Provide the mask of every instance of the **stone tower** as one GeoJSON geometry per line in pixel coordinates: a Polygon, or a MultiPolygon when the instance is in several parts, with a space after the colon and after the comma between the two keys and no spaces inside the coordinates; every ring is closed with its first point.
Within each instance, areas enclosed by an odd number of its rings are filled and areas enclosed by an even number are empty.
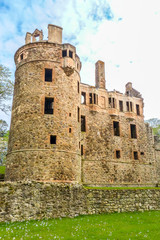
{"type": "Polygon", "coordinates": [[[79,57],[77,56],[75,47],[69,44],[62,44],[62,28],[49,24],[48,27],[48,41],[43,40],[43,32],[37,29],[32,33],[26,33],[25,45],[19,48],[15,54],[15,62],[16,66],[14,95],[13,102],[11,126],[7,159],[6,180],[14,181],[21,180],[50,181],[75,182],[79,182],[81,178],[80,134],[80,75],[81,63],[79,57]]]}

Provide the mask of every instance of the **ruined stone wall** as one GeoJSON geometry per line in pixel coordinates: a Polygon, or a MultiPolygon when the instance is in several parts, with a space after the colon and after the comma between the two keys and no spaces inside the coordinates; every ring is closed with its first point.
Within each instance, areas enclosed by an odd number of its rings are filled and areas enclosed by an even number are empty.
{"type": "Polygon", "coordinates": [[[122,189],[112,190],[90,189],[83,188],[82,185],[76,185],[49,183],[31,182],[25,183],[9,182],[0,183],[0,221],[18,221],[36,219],[63,217],[73,216],[88,214],[95,214],[117,212],[131,211],[160,210],[160,189],[122,189]]]}
{"type": "Polygon", "coordinates": [[[157,179],[155,155],[153,145],[154,144],[152,132],[148,125],[145,125],[143,118],[143,100],[139,98],[133,98],[114,92],[109,92],[82,84],[81,90],[86,93],[86,104],[81,104],[81,114],[86,116],[86,131],[81,134],[82,143],[84,146],[84,154],[82,157],[82,180],[84,184],[95,185],[139,185],[154,185],[157,183],[157,179]],[[89,93],[92,92],[98,94],[98,104],[89,104],[89,93]],[[120,132],[120,136],[114,136],[113,121],[119,122],[120,132]],[[136,126],[137,138],[131,138],[130,128],[130,124],[135,124],[136,126]],[[116,98],[115,108],[108,106],[108,99],[110,96],[116,98]],[[126,111],[126,101],[132,101],[133,111],[126,111]],[[119,100],[123,100],[124,107],[123,112],[119,112],[119,100]],[[139,104],[140,108],[140,116],[137,116],[135,108],[136,104],[139,104]],[[116,159],[116,150],[120,150],[120,158],[116,159]],[[138,152],[138,160],[134,159],[133,152],[138,152]]]}
{"type": "Polygon", "coordinates": [[[154,142],[155,152],[156,162],[157,176],[158,180],[158,184],[160,184],[160,137],[156,136],[155,135],[154,142]]]}
{"type": "Polygon", "coordinates": [[[78,93],[78,82],[80,82],[79,70],[76,64],[80,62],[74,47],[70,45],[70,49],[72,49],[73,54],[72,58],[66,57],[62,59],[62,50],[68,47],[58,44],[50,43],[45,41],[43,42],[37,42],[28,44],[20,48],[15,55],[16,70],[15,77],[15,86],[12,112],[12,116],[7,159],[6,180],[14,181],[28,179],[32,180],[57,181],[80,181],[80,152],[79,145],[80,123],[77,118],[77,107],[80,106],[80,90],[78,93]],[[54,98],[53,109],[53,114],[44,114],[45,97],[54,98]],[[45,68],[52,69],[52,82],[45,82],[45,68]],[[56,144],[50,144],[50,135],[56,136],[56,144]],[[20,58],[23,53],[23,59],[20,58]]]}

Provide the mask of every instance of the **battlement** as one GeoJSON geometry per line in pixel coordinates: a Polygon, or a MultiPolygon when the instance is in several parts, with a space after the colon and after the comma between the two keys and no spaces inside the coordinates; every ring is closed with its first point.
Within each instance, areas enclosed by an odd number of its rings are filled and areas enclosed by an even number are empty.
{"type": "MultiPolygon", "coordinates": [[[[49,24],[48,27],[48,42],[54,42],[52,43],[62,44],[62,30],[64,30],[60,27],[55,25],[49,24]]],[[[32,33],[32,34],[28,32],[26,34],[25,40],[25,44],[33,43],[37,41],[43,41],[43,33],[42,29],[41,31],[37,29],[32,33]]]]}

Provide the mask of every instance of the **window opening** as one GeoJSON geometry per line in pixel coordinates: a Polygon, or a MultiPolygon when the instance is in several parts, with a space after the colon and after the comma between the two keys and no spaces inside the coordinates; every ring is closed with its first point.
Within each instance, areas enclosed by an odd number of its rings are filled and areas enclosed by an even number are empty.
{"type": "Polygon", "coordinates": [[[138,152],[136,151],[133,152],[134,156],[134,159],[137,160],[138,160],[138,152]]]}
{"type": "Polygon", "coordinates": [[[69,57],[72,58],[73,58],[73,52],[69,50],[69,57]]]}
{"type": "Polygon", "coordinates": [[[84,132],[86,131],[86,127],[85,116],[81,115],[81,131],[84,132]]]}
{"type": "Polygon", "coordinates": [[[92,104],[92,93],[89,93],[89,96],[90,104],[92,104]]]}
{"type": "Polygon", "coordinates": [[[129,102],[126,102],[127,111],[129,112],[129,102]]]}
{"type": "Polygon", "coordinates": [[[120,136],[119,122],[113,121],[114,137],[115,136],[120,136]]]}
{"type": "Polygon", "coordinates": [[[47,114],[53,114],[53,106],[54,98],[45,98],[45,108],[44,113],[47,114]]]}
{"type": "Polygon", "coordinates": [[[69,117],[71,117],[71,113],[69,113],[69,117]]]}
{"type": "Polygon", "coordinates": [[[86,104],[86,93],[85,92],[81,92],[81,104],[86,104]]]}
{"type": "Polygon", "coordinates": [[[80,109],[81,108],[77,107],[77,117],[78,123],[80,120],[80,109]]]}
{"type": "Polygon", "coordinates": [[[23,60],[23,53],[20,55],[20,59],[23,60]]]}
{"type": "Polygon", "coordinates": [[[83,145],[81,145],[81,156],[84,154],[83,149],[83,145]]]}
{"type": "Polygon", "coordinates": [[[67,50],[62,50],[62,57],[66,57],[67,55],[67,50]]]}
{"type": "Polygon", "coordinates": [[[109,107],[111,108],[115,108],[116,106],[116,99],[111,97],[108,98],[109,107]]]}
{"type": "Polygon", "coordinates": [[[52,69],[45,69],[45,81],[48,82],[52,82],[52,69]]]}
{"type": "Polygon", "coordinates": [[[50,144],[56,144],[56,136],[55,135],[51,135],[50,138],[50,144]]]}
{"type": "Polygon", "coordinates": [[[141,152],[141,155],[144,155],[144,152],[141,152]]]}
{"type": "Polygon", "coordinates": [[[133,110],[133,106],[131,101],[130,103],[130,110],[132,113],[133,110]]]}
{"type": "Polygon", "coordinates": [[[123,101],[119,101],[119,111],[122,112],[123,112],[123,101]]]}
{"type": "Polygon", "coordinates": [[[69,129],[69,133],[73,132],[72,131],[70,127],[69,129]]]}
{"type": "Polygon", "coordinates": [[[77,85],[77,90],[79,94],[80,85],[78,80],[77,85]]]}
{"type": "Polygon", "coordinates": [[[116,157],[118,160],[121,156],[120,155],[120,150],[116,150],[116,157]]]}
{"type": "Polygon", "coordinates": [[[131,138],[137,138],[136,127],[136,125],[132,124],[130,126],[131,134],[131,138]]]}
{"type": "Polygon", "coordinates": [[[137,115],[140,115],[140,109],[138,104],[136,104],[136,111],[137,115]]]}
{"type": "Polygon", "coordinates": [[[115,108],[115,98],[111,98],[113,99],[113,108],[115,108]]]}

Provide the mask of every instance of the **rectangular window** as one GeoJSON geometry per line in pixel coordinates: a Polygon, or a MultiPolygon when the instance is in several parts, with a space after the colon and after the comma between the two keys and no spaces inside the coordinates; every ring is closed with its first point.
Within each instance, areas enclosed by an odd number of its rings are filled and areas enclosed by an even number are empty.
{"type": "Polygon", "coordinates": [[[69,57],[72,58],[73,58],[73,52],[69,50],[69,57]]]}
{"type": "Polygon", "coordinates": [[[116,150],[116,157],[118,160],[121,156],[120,155],[120,150],[116,150]]]}
{"type": "Polygon", "coordinates": [[[62,57],[66,57],[67,55],[67,50],[62,50],[62,57]]]}
{"type": "Polygon", "coordinates": [[[56,144],[56,136],[55,135],[51,135],[50,138],[50,144],[56,144]]]}
{"type": "Polygon", "coordinates": [[[116,108],[116,99],[111,97],[108,98],[109,107],[112,108],[116,108]]]}
{"type": "Polygon", "coordinates": [[[113,121],[114,137],[115,136],[120,136],[119,122],[113,121]]]}
{"type": "Polygon", "coordinates": [[[126,102],[126,106],[128,113],[129,111],[129,102],[126,102]]]}
{"type": "Polygon", "coordinates": [[[133,105],[131,101],[130,104],[130,111],[133,112],[133,105]]]}
{"type": "Polygon", "coordinates": [[[131,138],[137,138],[136,127],[136,125],[135,124],[131,124],[130,126],[131,134],[131,138]]]}
{"type": "Polygon", "coordinates": [[[81,92],[81,104],[86,104],[86,93],[85,92],[81,92]]]}
{"type": "Polygon", "coordinates": [[[112,106],[114,109],[116,104],[115,103],[115,98],[111,99],[113,100],[113,104],[112,106]]]}
{"type": "Polygon", "coordinates": [[[23,60],[23,53],[20,55],[20,59],[23,60]]]}
{"type": "Polygon", "coordinates": [[[52,69],[45,69],[45,81],[48,82],[52,82],[52,69]]]}
{"type": "Polygon", "coordinates": [[[47,114],[53,114],[53,108],[54,98],[45,98],[45,106],[44,113],[47,114]]]}
{"type": "Polygon", "coordinates": [[[119,101],[119,111],[122,112],[123,112],[123,101],[119,101]]]}
{"type": "Polygon", "coordinates": [[[136,104],[136,111],[137,115],[140,115],[140,109],[138,104],[136,104]]]}
{"type": "Polygon", "coordinates": [[[81,145],[81,155],[82,157],[84,153],[83,150],[83,145],[81,145]]]}
{"type": "Polygon", "coordinates": [[[98,95],[94,93],[93,95],[94,103],[95,104],[99,105],[98,104],[98,95]]]}
{"type": "Polygon", "coordinates": [[[77,90],[79,94],[80,85],[79,81],[77,81],[77,90]]]}
{"type": "Polygon", "coordinates": [[[80,120],[80,109],[81,108],[77,107],[77,117],[78,123],[80,120]]]}
{"type": "Polygon", "coordinates": [[[89,93],[89,101],[91,105],[92,103],[92,93],[89,93]]]}
{"type": "Polygon", "coordinates": [[[72,131],[70,127],[69,129],[69,133],[73,132],[72,131]]]}
{"type": "Polygon", "coordinates": [[[86,123],[85,116],[82,116],[81,114],[81,131],[84,132],[86,131],[86,123]]]}
{"type": "Polygon", "coordinates": [[[138,152],[136,151],[133,152],[134,158],[136,160],[138,160],[138,152]]]}

